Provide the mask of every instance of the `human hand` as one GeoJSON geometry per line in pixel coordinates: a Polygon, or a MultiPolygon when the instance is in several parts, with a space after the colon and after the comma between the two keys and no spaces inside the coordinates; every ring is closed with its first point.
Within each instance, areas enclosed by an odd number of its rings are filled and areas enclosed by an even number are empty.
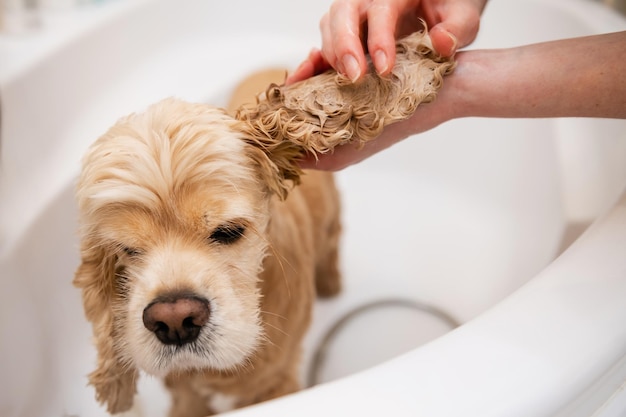
{"type": "Polygon", "coordinates": [[[389,74],[395,62],[395,42],[397,38],[403,37],[422,28],[421,18],[425,21],[429,28],[429,33],[435,50],[444,57],[452,56],[458,48],[466,46],[474,40],[478,31],[480,19],[486,0],[336,0],[321,21],[322,50],[314,49],[298,68],[287,79],[287,85],[302,80],[333,67],[353,81],[360,79],[367,69],[366,50],[370,55],[374,66],[381,75],[389,74]]]}

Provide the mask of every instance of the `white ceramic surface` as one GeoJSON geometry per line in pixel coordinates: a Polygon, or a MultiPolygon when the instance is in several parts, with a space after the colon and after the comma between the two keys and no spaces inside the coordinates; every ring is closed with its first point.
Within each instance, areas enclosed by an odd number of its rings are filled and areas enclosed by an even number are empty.
{"type": "MultiPolygon", "coordinates": [[[[520,416],[621,416],[626,408],[624,395],[626,331],[626,200],[612,207],[626,184],[626,122],[611,120],[500,120],[467,119],[452,122],[403,143],[338,175],[344,201],[345,234],[342,261],[346,284],[341,297],[318,304],[304,359],[333,323],[353,308],[374,300],[400,296],[436,306],[465,323],[458,329],[385,364],[278,401],[240,411],[236,415],[269,415],[520,416]],[[595,221],[596,225],[555,261],[569,232],[595,221]]],[[[271,65],[292,68],[318,41],[317,23],[330,1],[296,2],[286,0],[209,2],[203,1],[128,0],[107,2],[71,11],[43,12],[40,30],[0,38],[0,416],[106,416],[93,399],[93,390],[84,384],[95,359],[78,292],[70,284],[78,261],[73,185],[84,150],[117,118],[169,95],[222,105],[238,80],[253,70],[271,65]]],[[[558,38],[626,29],[626,22],[595,3],[582,0],[490,0],[475,48],[503,47],[558,38]]],[[[361,342],[368,327],[362,326],[352,353],[333,359],[335,376],[366,362],[368,353],[386,344],[372,333],[370,349],[361,342]]],[[[137,414],[162,416],[167,403],[158,382],[147,378],[142,383],[137,414]]],[[[393,319],[394,330],[422,331],[416,323],[393,319]]]]}

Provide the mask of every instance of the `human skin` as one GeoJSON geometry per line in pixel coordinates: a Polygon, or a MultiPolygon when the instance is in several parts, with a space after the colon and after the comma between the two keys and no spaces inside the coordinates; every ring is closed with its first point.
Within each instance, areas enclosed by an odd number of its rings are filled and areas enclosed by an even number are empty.
{"type": "Polygon", "coordinates": [[[367,68],[366,51],[368,52],[378,73],[384,76],[390,72],[395,62],[395,39],[406,36],[423,28],[423,22],[428,27],[434,50],[443,57],[450,57],[460,48],[468,45],[474,40],[479,28],[480,16],[487,0],[335,0],[320,22],[320,29],[322,40],[322,50],[314,49],[294,73],[289,76],[287,84],[304,79],[331,67],[355,82],[363,77],[367,68]]]}
{"type": "Polygon", "coordinates": [[[356,163],[410,136],[429,130],[447,121],[467,117],[523,118],[578,117],[626,118],[626,62],[623,58],[626,54],[626,31],[585,37],[566,39],[505,49],[463,51],[456,55],[457,66],[454,73],[445,78],[443,86],[434,102],[421,105],[411,117],[406,120],[386,127],[381,135],[360,147],[350,143],[336,147],[333,152],[304,159],[300,167],[336,171],[356,163]]]}

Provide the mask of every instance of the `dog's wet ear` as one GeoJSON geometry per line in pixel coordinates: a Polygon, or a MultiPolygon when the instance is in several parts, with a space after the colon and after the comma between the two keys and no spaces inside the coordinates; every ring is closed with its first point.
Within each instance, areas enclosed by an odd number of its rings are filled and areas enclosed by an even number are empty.
{"type": "MultiPolygon", "coordinates": [[[[240,105],[234,117],[243,124],[243,130],[252,144],[262,150],[269,159],[274,172],[278,177],[279,187],[285,195],[284,181],[299,179],[300,171],[297,160],[308,154],[316,155],[331,152],[338,146],[349,143],[359,146],[379,136],[387,125],[409,118],[421,103],[427,103],[434,100],[443,83],[443,77],[453,71],[455,64],[451,58],[442,58],[434,52],[426,29],[398,41],[396,45],[397,59],[390,76],[381,77],[374,71],[368,71],[360,82],[354,83],[332,70],[323,73],[291,85],[270,84],[265,91],[257,96],[256,104],[240,105]]],[[[255,76],[243,85],[252,86],[259,78],[255,76]]]]}
{"type": "Polygon", "coordinates": [[[298,161],[304,157],[304,150],[296,144],[283,140],[282,136],[278,134],[274,136],[270,133],[258,129],[254,123],[245,123],[240,127],[244,134],[244,139],[251,145],[248,149],[249,156],[253,159],[260,170],[264,182],[267,186],[269,191],[277,195],[282,199],[286,198],[289,191],[292,187],[299,184],[302,173],[302,169],[298,166],[298,161]]]}
{"type": "MultiPolygon", "coordinates": [[[[433,101],[442,85],[444,76],[452,72],[455,65],[453,59],[440,57],[434,50],[426,29],[398,41],[396,45],[396,63],[389,76],[380,76],[374,71],[368,71],[360,82],[354,83],[332,70],[290,85],[269,84],[265,91],[257,96],[256,104],[240,105],[234,117],[243,123],[243,129],[254,145],[262,149],[275,166],[275,170],[281,179],[298,179],[300,173],[297,160],[306,155],[317,155],[331,152],[338,146],[349,143],[361,146],[379,136],[387,125],[408,119],[420,104],[433,101]]],[[[256,81],[265,79],[255,75],[241,85],[249,87],[256,81]]]]}
{"type": "Polygon", "coordinates": [[[118,354],[114,343],[116,330],[113,310],[115,303],[116,292],[115,273],[116,255],[103,248],[91,238],[85,237],[81,243],[81,255],[82,261],[75,274],[74,285],[82,290],[83,305],[87,319],[92,323],[94,339],[97,350],[97,368],[89,376],[89,383],[94,386],[97,399],[101,404],[105,404],[109,413],[117,413],[126,411],[132,407],[138,373],[136,369],[122,362],[118,354]]]}
{"type": "Polygon", "coordinates": [[[228,112],[240,122],[238,128],[243,134],[246,141],[251,145],[248,149],[249,155],[260,169],[263,181],[268,186],[268,191],[275,194],[284,199],[291,188],[299,183],[302,172],[298,165],[298,160],[304,156],[305,150],[300,146],[285,139],[284,133],[281,129],[284,123],[278,109],[267,107],[267,96],[269,91],[280,88],[276,84],[284,82],[288,71],[284,68],[266,68],[253,73],[241,80],[233,91],[227,107],[228,112]]]}

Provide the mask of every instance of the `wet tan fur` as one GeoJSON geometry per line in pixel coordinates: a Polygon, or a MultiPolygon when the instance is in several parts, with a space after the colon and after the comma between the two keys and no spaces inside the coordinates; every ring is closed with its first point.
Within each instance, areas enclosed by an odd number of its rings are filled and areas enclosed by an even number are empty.
{"type": "MultiPolygon", "coordinates": [[[[340,228],[338,196],[331,173],[301,172],[296,160],[308,152],[327,152],[346,141],[366,141],[376,136],[384,126],[410,116],[419,103],[432,100],[453,63],[436,57],[430,50],[428,36],[418,34],[398,44],[398,63],[389,79],[370,74],[354,87],[331,71],[290,87],[276,86],[284,77],[284,70],[261,72],[240,84],[229,107],[231,114],[209,106],[168,99],[153,106],[144,113],[127,116],[96,142],[86,156],[77,189],[81,227],[81,262],[73,283],[82,290],[85,313],[92,326],[99,362],[89,378],[98,399],[112,414],[132,407],[139,364],[145,357],[158,359],[161,349],[137,323],[142,304],[163,291],[189,289],[217,294],[218,312],[226,312],[240,322],[214,348],[226,355],[211,359],[213,366],[198,368],[185,363],[166,368],[165,382],[173,394],[172,417],[208,415],[216,411],[209,405],[216,392],[233,397],[235,408],[297,391],[300,344],[309,323],[315,294],[334,295],[341,289],[337,264],[340,228]],[[246,226],[245,239],[227,248],[206,241],[216,226],[234,221],[246,226]],[[128,247],[141,248],[139,256],[128,255],[128,247]],[[250,98],[262,91],[256,104],[250,98]]],[[[159,374],[160,364],[145,362],[159,374]]]]}

